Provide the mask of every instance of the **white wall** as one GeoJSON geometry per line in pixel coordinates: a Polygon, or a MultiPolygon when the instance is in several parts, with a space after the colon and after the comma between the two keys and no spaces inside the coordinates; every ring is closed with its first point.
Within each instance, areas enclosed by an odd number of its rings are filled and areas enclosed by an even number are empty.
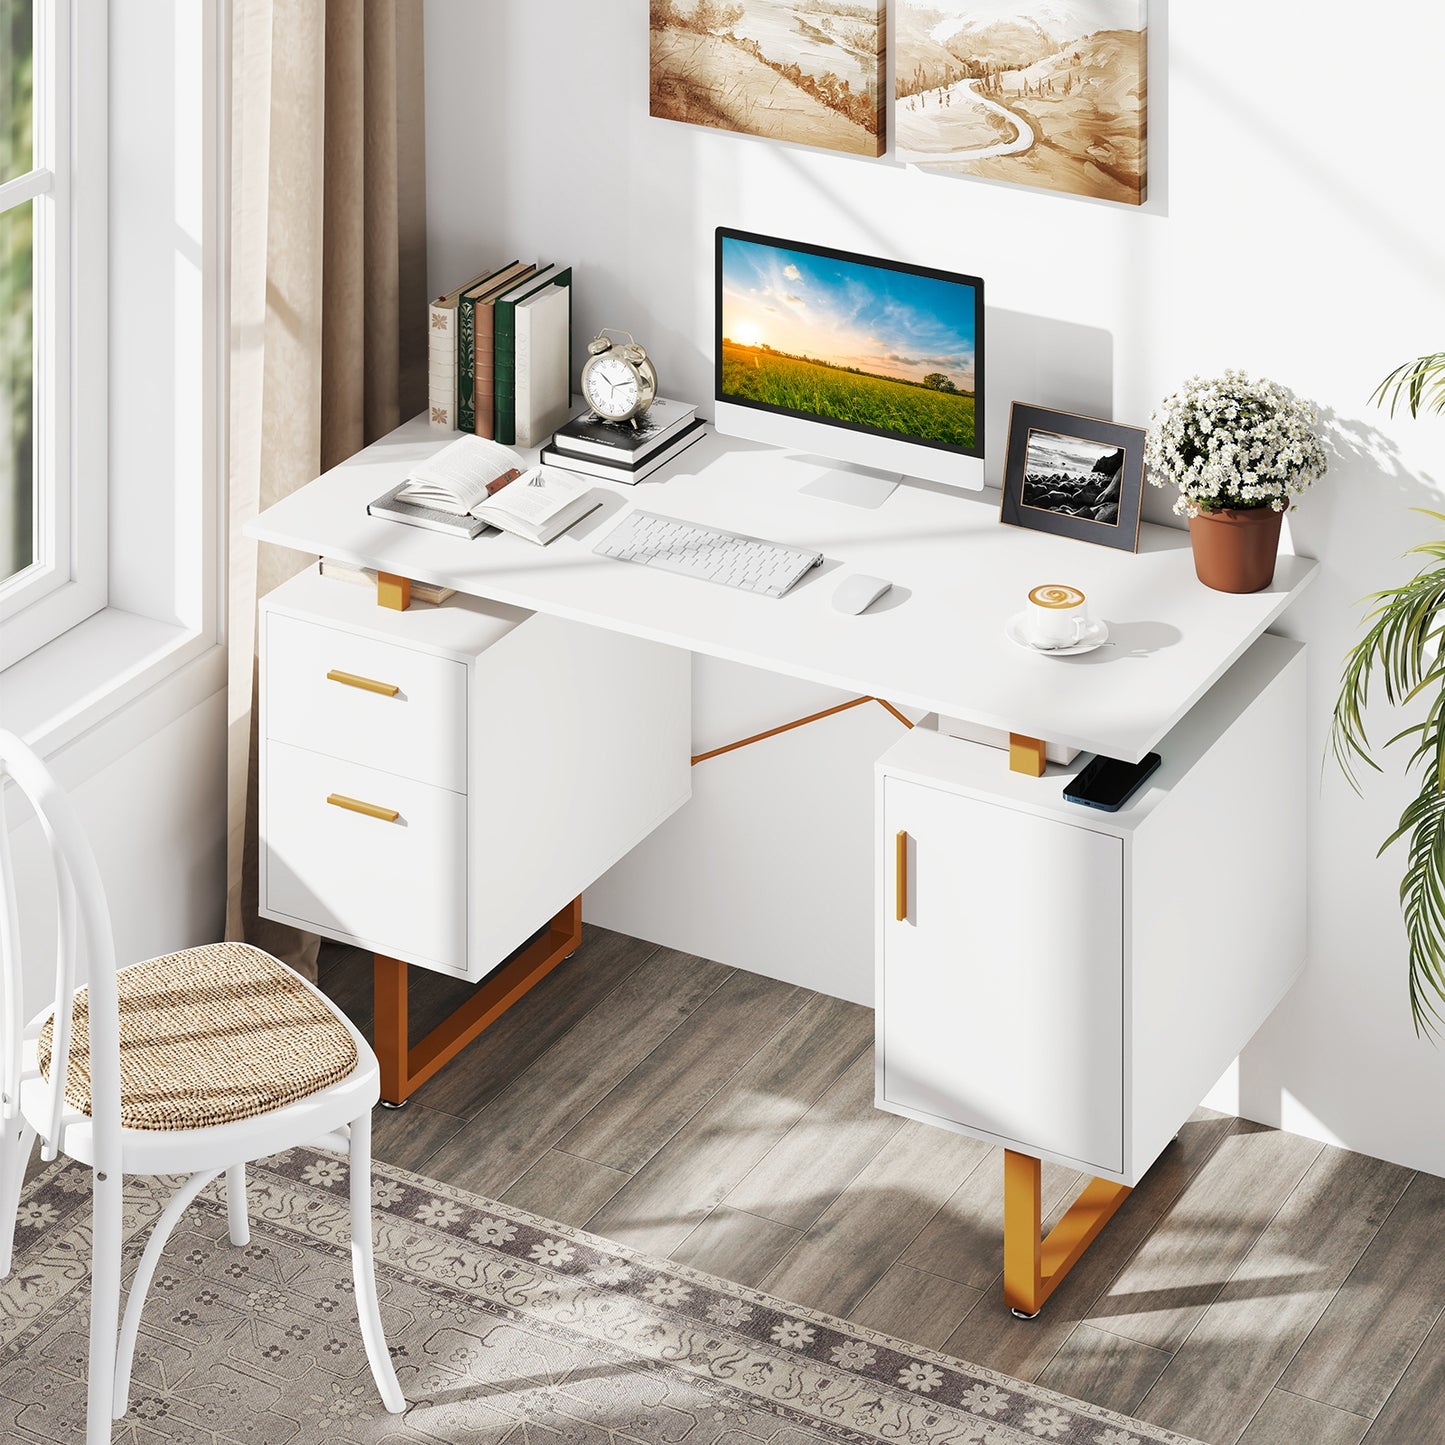
{"type": "MultiPolygon", "coordinates": [[[[990,476],[998,478],[1007,401],[1034,401],[1144,423],[1155,401],[1190,374],[1236,366],[1279,379],[1315,400],[1332,420],[1332,472],[1292,522],[1297,549],[1324,561],[1322,576],[1282,629],[1312,644],[1309,730],[1278,745],[1321,760],[1338,662],[1357,630],[1360,596],[1406,574],[1399,553],[1440,529],[1408,508],[1440,504],[1445,423],[1392,420],[1365,404],[1374,383],[1398,361],[1445,345],[1445,262],[1440,241],[1438,61],[1445,48],[1445,11],[1379,6],[1368,18],[1337,0],[1302,8],[1229,1],[1152,7],[1150,201],[1140,210],[911,170],[651,120],[647,114],[647,26],[644,0],[475,6],[460,0],[428,0],[426,61],[431,288],[439,292],[504,253],[563,257],[576,267],[578,339],[603,323],[635,330],[658,358],[665,394],[709,401],[712,228],[724,224],[982,274],[989,289],[990,476]]],[[[824,722],[765,756],[766,745],[699,769],[695,802],[588,896],[589,916],[687,947],[864,998],[869,978],[868,770],[890,733],[879,708],[824,722]],[[748,830],[750,809],[771,826],[748,830]]],[[[1445,1050],[1415,1039],[1408,1016],[1395,854],[1376,864],[1374,850],[1407,796],[1397,765],[1359,802],[1326,767],[1311,811],[1311,968],[1211,1101],[1256,1118],[1445,1175],[1445,1050]]],[[[837,698],[706,662],[697,667],[699,746],[811,710],[837,698]]],[[[1227,907],[1231,889],[1269,889],[1270,866],[1241,837],[1236,858],[1180,860],[1177,893],[1160,908],[1227,907]]],[[[1166,521],[1169,499],[1152,494],[1145,515],[1166,521]]]]}

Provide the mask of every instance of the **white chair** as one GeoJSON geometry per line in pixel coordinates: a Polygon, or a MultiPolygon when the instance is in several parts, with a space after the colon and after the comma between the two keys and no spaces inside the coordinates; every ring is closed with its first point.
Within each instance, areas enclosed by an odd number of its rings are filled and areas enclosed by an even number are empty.
{"type": "Polygon", "coordinates": [[[245,1162],[301,1144],[317,1144],[349,1154],[352,1263],[362,1340],[386,1410],[399,1414],[406,1406],[385,1344],[373,1272],[370,1197],[370,1114],[379,1097],[379,1067],[370,1046],[324,995],[269,955],[243,944],[217,944],[143,962],[117,973],[108,909],[97,867],[68,800],[38,758],[13,734],[0,730],[0,1279],[9,1274],[19,1193],[33,1141],[39,1135],[45,1160],[62,1153],[92,1170],[94,1231],[86,1445],[109,1445],[112,1420],[125,1416],[140,1314],[165,1241],[187,1206],[205,1185],[224,1171],[230,1240],[237,1247],[248,1244],[245,1162]],[[7,776],[31,802],[49,848],[59,902],[54,1004],[22,1027],[19,926],[2,792],[7,776]],[[132,1281],[123,1321],[119,1317],[123,1177],[127,1174],[189,1174],[155,1224],[132,1281]]]}

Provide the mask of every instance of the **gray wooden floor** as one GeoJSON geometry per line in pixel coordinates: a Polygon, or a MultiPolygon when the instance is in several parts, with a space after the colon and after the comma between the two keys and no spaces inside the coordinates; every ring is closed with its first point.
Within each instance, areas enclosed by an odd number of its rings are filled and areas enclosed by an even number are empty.
{"type": "MultiPolygon", "coordinates": [[[[377,1157],[649,1251],[1220,1445],[1438,1445],[1445,1437],[1445,1180],[1200,1110],[1034,1322],[1015,1321],[1001,1304],[1001,1156],[998,1150],[873,1110],[870,1010],[591,927],[580,950],[399,1111],[377,1111],[377,1157]]],[[[371,957],[328,945],[322,956],[322,986],[369,1030],[371,957]]],[[[412,969],[414,1029],[443,1014],[468,990],[412,969]]],[[[1056,1218],[1082,1184],[1081,1177],[1046,1164],[1043,1183],[1056,1218]]]]}

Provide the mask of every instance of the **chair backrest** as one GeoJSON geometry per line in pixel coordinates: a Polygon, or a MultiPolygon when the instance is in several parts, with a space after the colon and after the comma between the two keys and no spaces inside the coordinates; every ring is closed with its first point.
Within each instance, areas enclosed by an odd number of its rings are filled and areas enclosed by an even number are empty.
{"type": "Polygon", "coordinates": [[[4,803],[5,781],[11,779],[32,807],[46,842],[55,879],[58,910],[56,937],[55,1002],[50,1077],[46,1089],[48,1128],[42,1130],[47,1158],[60,1146],[75,988],[83,983],[88,987],[89,1046],[95,1169],[120,1173],[120,1079],[114,943],[102,882],[94,857],[68,798],[36,754],[14,734],[0,728],[0,1119],[12,1120],[18,1111],[24,1025],[18,903],[4,803]]]}

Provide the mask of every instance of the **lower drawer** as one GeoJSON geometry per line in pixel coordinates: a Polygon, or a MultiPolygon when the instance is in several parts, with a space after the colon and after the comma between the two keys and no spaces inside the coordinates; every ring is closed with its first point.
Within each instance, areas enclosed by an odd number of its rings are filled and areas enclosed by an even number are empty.
{"type": "Polygon", "coordinates": [[[340,938],[381,953],[448,970],[466,970],[466,796],[267,739],[263,743],[261,838],[261,905],[266,914],[294,921],[326,936],[340,938]],[[397,816],[393,819],[359,811],[337,800],[366,804],[397,816]]]}

